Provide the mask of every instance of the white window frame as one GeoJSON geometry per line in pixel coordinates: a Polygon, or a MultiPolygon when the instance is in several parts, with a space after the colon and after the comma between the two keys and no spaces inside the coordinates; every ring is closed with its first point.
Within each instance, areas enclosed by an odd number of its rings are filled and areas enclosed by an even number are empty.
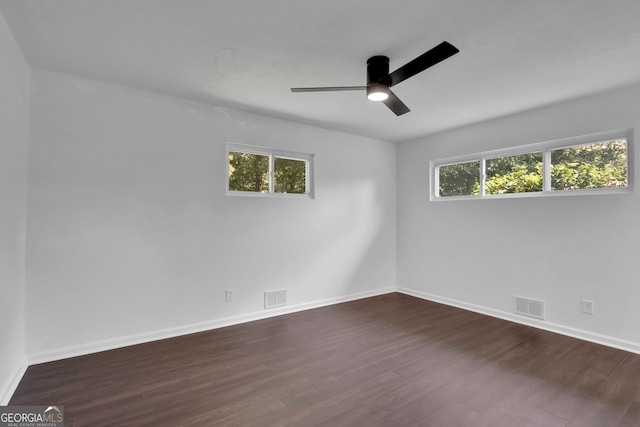
{"type": "Polygon", "coordinates": [[[294,152],[258,146],[235,143],[227,143],[226,154],[226,165],[225,170],[226,174],[225,181],[226,195],[233,196],[256,197],[307,197],[313,199],[314,195],[313,175],[314,169],[314,155],[312,154],[294,152]],[[258,192],[229,190],[229,156],[230,152],[239,152],[251,154],[261,155],[269,157],[269,186],[268,191],[258,192]],[[305,175],[305,193],[285,193],[275,192],[274,183],[274,166],[275,158],[280,158],[293,160],[304,161],[306,166],[305,175]]]}
{"type": "Polygon", "coordinates": [[[626,193],[633,191],[634,175],[633,156],[633,129],[625,129],[537,143],[521,146],[441,159],[430,162],[430,176],[431,180],[429,201],[446,201],[536,197],[546,197],[626,193]],[[551,190],[551,152],[555,150],[622,139],[626,140],[627,150],[627,187],[589,189],[557,190],[551,190]],[[486,159],[521,155],[542,152],[543,162],[543,191],[499,194],[485,194],[486,169],[486,159]],[[460,196],[439,196],[439,167],[480,160],[480,172],[479,176],[480,194],[460,196]]]}

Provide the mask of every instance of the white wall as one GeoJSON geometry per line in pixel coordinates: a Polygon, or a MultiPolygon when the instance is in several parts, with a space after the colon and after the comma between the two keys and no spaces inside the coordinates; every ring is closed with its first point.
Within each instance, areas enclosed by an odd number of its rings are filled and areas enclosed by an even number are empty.
{"type": "Polygon", "coordinates": [[[41,70],[33,69],[27,261],[27,351],[32,363],[280,313],[263,309],[263,291],[288,288],[290,310],[394,290],[395,286],[395,146],[388,143],[163,96],[41,70]],[[315,198],[254,198],[225,196],[226,142],[243,143],[315,154],[315,198]],[[224,302],[224,288],[235,288],[235,302],[224,302]]]}
{"type": "Polygon", "coordinates": [[[29,115],[29,68],[3,17],[0,13],[0,86],[0,406],[7,403],[25,368],[25,309],[24,305],[25,291],[25,238],[26,194],[28,137],[29,115]]]}
{"type": "MultiPolygon", "coordinates": [[[[518,321],[640,352],[640,293],[638,266],[640,251],[640,197],[637,192],[611,195],[438,202],[429,202],[429,162],[436,159],[619,129],[634,128],[637,136],[640,129],[640,86],[637,86],[458,129],[405,143],[398,147],[398,266],[397,283],[400,290],[423,297],[518,321]],[[513,315],[514,295],[546,300],[547,321],[537,322],[513,315]],[[595,300],[595,314],[591,316],[580,313],[580,299],[595,300]]],[[[637,154],[631,160],[640,165],[637,154]]]]}

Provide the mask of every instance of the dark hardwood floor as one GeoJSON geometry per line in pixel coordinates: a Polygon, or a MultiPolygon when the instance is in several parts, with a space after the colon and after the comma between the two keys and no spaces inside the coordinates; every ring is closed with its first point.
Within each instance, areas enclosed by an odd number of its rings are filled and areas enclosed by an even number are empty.
{"type": "Polygon", "coordinates": [[[137,426],[332,426],[561,427],[568,426],[619,427],[640,426],[640,355],[634,354],[395,293],[175,338],[29,367],[10,403],[14,405],[64,405],[66,427],[137,426]]]}

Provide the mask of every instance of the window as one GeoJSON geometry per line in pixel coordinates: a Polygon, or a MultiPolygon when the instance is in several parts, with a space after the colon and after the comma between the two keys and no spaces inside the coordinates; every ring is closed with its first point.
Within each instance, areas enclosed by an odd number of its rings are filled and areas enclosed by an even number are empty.
{"type": "Polygon", "coordinates": [[[228,159],[227,168],[227,194],[234,195],[270,196],[275,195],[307,195],[312,198],[312,175],[313,155],[307,154],[288,152],[260,147],[236,144],[227,144],[228,159]]]}
{"type": "Polygon", "coordinates": [[[628,166],[628,141],[632,140],[630,130],[538,144],[506,150],[502,150],[453,159],[447,159],[431,163],[432,183],[431,200],[443,199],[541,196],[552,195],[598,193],[627,190],[629,185],[628,166]]]}

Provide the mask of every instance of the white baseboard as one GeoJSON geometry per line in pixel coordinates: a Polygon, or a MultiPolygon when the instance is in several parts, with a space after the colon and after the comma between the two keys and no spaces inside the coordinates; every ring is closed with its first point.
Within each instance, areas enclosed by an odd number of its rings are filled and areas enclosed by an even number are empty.
{"type": "Polygon", "coordinates": [[[95,353],[138,344],[190,334],[272,317],[321,307],[395,292],[396,287],[389,287],[365,292],[278,308],[218,319],[161,330],[121,337],[115,339],[103,340],[80,345],[50,350],[37,353],[29,354],[27,358],[30,365],[42,363],[95,353]]]}
{"type": "Polygon", "coordinates": [[[595,343],[635,353],[640,355],[640,343],[623,340],[591,332],[562,325],[541,320],[519,316],[515,314],[482,306],[472,304],[411,289],[399,287],[397,292],[427,300],[471,311],[490,316],[533,327],[595,343]]]}
{"type": "Polygon", "coordinates": [[[28,365],[25,360],[17,369],[12,379],[5,385],[0,389],[0,406],[4,406],[8,405],[11,398],[15,392],[27,369],[28,365]]]}

